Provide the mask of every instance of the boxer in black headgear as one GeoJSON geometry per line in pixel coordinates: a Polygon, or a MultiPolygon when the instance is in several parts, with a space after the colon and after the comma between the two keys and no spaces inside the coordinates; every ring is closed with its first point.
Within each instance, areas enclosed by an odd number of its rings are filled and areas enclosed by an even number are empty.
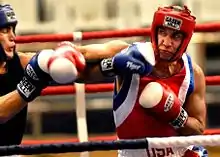
{"type": "MultiPolygon", "coordinates": [[[[44,89],[52,80],[49,74],[48,70],[49,58],[55,53],[60,53],[60,49],[55,48],[54,50],[50,49],[42,50],[36,53],[26,53],[16,52],[15,45],[15,36],[16,26],[18,22],[16,16],[12,7],[8,4],[4,5],[0,5],[0,146],[7,145],[13,145],[20,144],[25,130],[26,119],[27,115],[27,104],[32,101],[41,94],[42,89],[44,89]]],[[[79,54],[74,51],[70,51],[69,54],[72,60],[78,60],[82,59],[79,54]]],[[[58,43],[58,48],[60,45],[58,43]]]]}
{"type": "MultiPolygon", "coordinates": [[[[17,53],[15,47],[15,32],[16,26],[18,22],[14,11],[12,7],[8,4],[4,5],[0,5],[0,146],[5,145],[11,145],[20,144],[24,133],[26,124],[27,108],[27,104],[38,96],[43,88],[47,85],[50,80],[50,78],[48,74],[41,70],[38,64],[38,56],[42,51],[36,54],[17,53]],[[35,76],[36,80],[31,77],[35,76]]],[[[53,50],[49,50],[47,51],[53,52],[53,50]]]]}
{"type": "Polygon", "coordinates": [[[15,50],[15,32],[16,26],[18,22],[16,18],[15,13],[12,7],[8,4],[4,5],[0,5],[0,96],[1,94],[0,101],[0,141],[0,145],[7,145],[20,144],[25,128],[27,112],[27,106],[26,108],[27,103],[21,98],[16,90],[17,85],[24,76],[24,68],[32,56],[28,56],[24,54],[19,55],[15,50]]]}

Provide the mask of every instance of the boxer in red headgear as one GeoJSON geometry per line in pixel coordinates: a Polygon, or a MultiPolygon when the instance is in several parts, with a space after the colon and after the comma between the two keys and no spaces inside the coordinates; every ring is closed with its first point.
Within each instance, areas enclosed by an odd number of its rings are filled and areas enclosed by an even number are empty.
{"type": "MultiPolygon", "coordinates": [[[[102,44],[95,44],[83,46],[72,46],[83,54],[87,62],[85,69],[80,75],[77,81],[79,82],[90,83],[104,80],[106,76],[114,77],[115,83],[113,101],[113,112],[117,135],[119,139],[133,139],[149,137],[187,136],[189,135],[202,134],[205,127],[206,116],[205,93],[205,79],[204,74],[200,67],[192,61],[186,50],[195,28],[195,17],[191,13],[187,7],[171,6],[166,7],[161,7],[155,12],[152,26],[151,43],[144,43],[138,42],[131,44],[118,40],[112,41],[102,44]]],[[[155,148],[132,150],[119,150],[119,157],[159,157],[182,156],[186,148],[179,146],[171,146],[167,148],[155,148]]]]}
{"type": "Polygon", "coordinates": [[[191,12],[185,5],[184,8],[177,6],[170,6],[168,7],[159,7],[157,11],[155,12],[151,28],[151,40],[156,57],[161,58],[159,57],[158,40],[157,33],[159,28],[162,27],[169,28],[176,31],[183,33],[184,37],[184,38],[177,52],[170,59],[170,61],[174,61],[180,59],[185,51],[190,41],[193,34],[196,22],[195,21],[195,17],[191,15],[191,12]]]}

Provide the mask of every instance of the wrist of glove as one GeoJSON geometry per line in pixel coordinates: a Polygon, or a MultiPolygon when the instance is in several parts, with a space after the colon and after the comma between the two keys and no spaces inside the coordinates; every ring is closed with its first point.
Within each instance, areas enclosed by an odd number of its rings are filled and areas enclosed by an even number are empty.
{"type": "Polygon", "coordinates": [[[33,83],[33,81],[30,81],[29,77],[23,76],[22,80],[17,84],[17,90],[21,97],[27,102],[33,101],[37,96],[39,96],[43,88],[42,86],[38,85],[36,84],[38,83],[33,83]]]}
{"type": "Polygon", "coordinates": [[[147,75],[152,72],[153,67],[155,64],[155,59],[153,51],[151,51],[146,47],[150,47],[145,43],[135,43],[124,49],[113,57],[111,58],[103,59],[100,63],[100,69],[104,76],[124,75],[125,74],[132,74],[134,73],[142,75],[147,75]]]}
{"type": "Polygon", "coordinates": [[[33,100],[38,96],[41,94],[42,89],[44,89],[49,83],[52,80],[48,73],[44,72],[38,63],[38,58],[39,54],[34,55],[24,70],[24,75],[23,77],[17,85],[17,90],[21,97],[27,102],[29,102],[33,100]]]}
{"type": "Polygon", "coordinates": [[[171,125],[176,129],[178,129],[184,127],[188,119],[188,114],[181,106],[181,110],[177,118],[171,122],[170,121],[170,125],[171,125]]]}
{"type": "Polygon", "coordinates": [[[100,65],[100,69],[103,75],[107,77],[112,77],[116,75],[117,73],[114,67],[113,58],[109,58],[101,60],[100,65]]]}

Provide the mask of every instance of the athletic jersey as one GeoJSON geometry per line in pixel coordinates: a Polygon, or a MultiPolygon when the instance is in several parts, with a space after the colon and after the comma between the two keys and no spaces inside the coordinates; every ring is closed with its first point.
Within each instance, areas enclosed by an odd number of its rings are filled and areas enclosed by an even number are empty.
{"type": "Polygon", "coordinates": [[[163,137],[174,136],[178,135],[174,128],[166,123],[160,121],[156,119],[144,108],[139,104],[138,100],[141,93],[144,87],[150,82],[160,81],[168,85],[178,97],[183,106],[187,98],[192,92],[194,88],[194,78],[192,65],[190,56],[184,54],[182,57],[183,63],[183,67],[179,73],[171,77],[162,79],[149,76],[141,77],[137,74],[127,75],[123,80],[122,86],[118,92],[114,89],[113,104],[113,112],[117,135],[119,139],[134,139],[148,137],[163,137]]]}
{"type": "MultiPolygon", "coordinates": [[[[4,124],[0,124],[0,146],[5,145],[20,144],[25,130],[26,122],[27,111],[27,107],[26,107],[22,110],[11,119],[5,123],[4,124]]],[[[22,77],[24,72],[20,62],[20,60],[16,52],[13,58],[7,62],[8,71],[6,74],[2,75],[0,75],[0,95],[2,96],[7,94],[15,90],[18,82],[20,81],[22,77]]]]}

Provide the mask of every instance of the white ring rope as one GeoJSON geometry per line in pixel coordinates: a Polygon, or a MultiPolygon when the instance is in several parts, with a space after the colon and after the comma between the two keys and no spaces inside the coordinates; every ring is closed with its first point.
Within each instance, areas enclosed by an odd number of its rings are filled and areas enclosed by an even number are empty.
{"type": "Polygon", "coordinates": [[[199,135],[195,136],[186,136],[170,137],[152,138],[147,138],[149,146],[149,148],[169,147],[174,147],[178,146],[179,147],[185,147],[190,145],[194,145],[211,146],[219,146],[220,144],[220,135],[199,135]]]}
{"type": "MultiPolygon", "coordinates": [[[[80,142],[84,142],[88,141],[88,131],[87,127],[86,112],[86,101],[85,88],[85,84],[83,84],[75,83],[76,91],[76,108],[77,126],[77,132],[78,138],[80,142]]],[[[89,157],[89,152],[84,152],[80,154],[80,157],[89,157]]]]}

